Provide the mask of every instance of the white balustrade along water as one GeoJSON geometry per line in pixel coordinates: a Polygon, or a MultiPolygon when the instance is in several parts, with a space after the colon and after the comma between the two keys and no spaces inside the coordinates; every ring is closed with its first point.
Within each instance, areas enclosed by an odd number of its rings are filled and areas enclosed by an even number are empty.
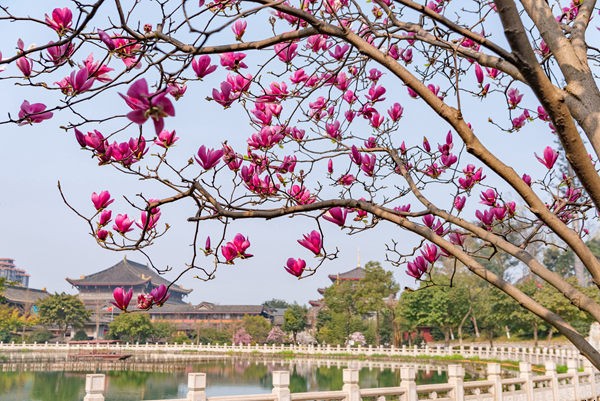
{"type": "MultiPolygon", "coordinates": [[[[589,362],[584,364],[583,373],[578,370],[578,361],[569,360],[567,373],[557,374],[555,362],[549,361],[545,364],[546,372],[542,375],[533,375],[530,362],[520,362],[518,378],[503,378],[500,363],[488,363],[486,380],[464,381],[464,368],[460,365],[448,365],[448,383],[416,385],[416,370],[412,367],[402,367],[400,373],[400,382],[397,387],[371,388],[359,388],[359,370],[352,368],[343,370],[343,388],[338,391],[321,391],[298,393],[289,393],[290,375],[288,371],[273,371],[273,389],[271,393],[243,395],[206,397],[206,375],[202,373],[189,373],[188,378],[188,390],[187,397],[183,399],[159,400],[153,401],[284,401],[335,400],[354,401],[367,400],[384,401],[389,400],[412,401],[537,401],[580,401],[597,399],[600,394],[600,374],[589,362]]],[[[91,374],[86,376],[86,394],[83,401],[104,401],[105,377],[101,374],[91,374]]]]}
{"type": "Polygon", "coordinates": [[[46,352],[76,352],[88,350],[100,349],[118,353],[124,352],[133,354],[155,352],[175,354],[181,352],[189,354],[195,352],[206,354],[236,353],[241,354],[281,354],[290,353],[311,356],[319,355],[324,356],[331,355],[385,357],[406,356],[437,356],[441,357],[460,356],[467,358],[474,358],[492,360],[502,360],[523,361],[535,364],[542,364],[547,361],[552,361],[564,365],[567,360],[578,360],[581,364],[585,358],[573,347],[567,345],[556,347],[537,347],[497,346],[493,347],[482,345],[422,346],[382,347],[361,347],[321,345],[265,345],[207,344],[154,344],[148,343],[104,344],[92,342],[85,344],[36,343],[32,344],[20,343],[0,343],[0,352],[24,350],[46,352]]]}

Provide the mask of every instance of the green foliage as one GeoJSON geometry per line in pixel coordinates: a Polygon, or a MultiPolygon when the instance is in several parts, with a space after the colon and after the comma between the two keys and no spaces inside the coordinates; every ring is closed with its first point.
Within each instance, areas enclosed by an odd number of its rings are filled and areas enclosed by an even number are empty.
{"type": "Polygon", "coordinates": [[[294,344],[296,341],[297,332],[298,333],[305,329],[307,324],[306,320],[307,316],[307,312],[306,308],[297,304],[294,304],[288,307],[284,313],[284,322],[282,328],[284,331],[292,333],[294,344]]]}
{"type": "Polygon", "coordinates": [[[78,330],[74,335],[72,339],[72,340],[77,341],[89,340],[88,339],[88,337],[84,330],[78,330]]]}
{"type": "Polygon", "coordinates": [[[69,328],[81,328],[90,316],[90,311],[87,310],[82,302],[77,296],[62,293],[52,295],[40,301],[38,305],[40,322],[47,325],[56,325],[62,333],[63,339],[69,328]]]}
{"type": "Polygon", "coordinates": [[[183,333],[180,332],[170,338],[170,342],[176,343],[179,344],[190,343],[191,341],[187,334],[183,333]]]}
{"type": "Polygon", "coordinates": [[[213,344],[218,343],[222,344],[231,342],[232,332],[229,328],[225,329],[219,329],[214,327],[208,326],[198,328],[197,337],[197,341],[201,343],[206,344],[210,343],[213,344]]]}
{"type": "Polygon", "coordinates": [[[148,339],[151,342],[156,342],[171,341],[172,336],[176,328],[169,322],[159,320],[152,322],[153,330],[151,334],[148,339]]]}
{"type": "Polygon", "coordinates": [[[259,344],[265,343],[271,328],[271,324],[269,320],[261,316],[245,316],[243,319],[243,326],[248,334],[252,337],[252,342],[259,344]]]}
{"type": "Polygon", "coordinates": [[[50,331],[44,328],[40,328],[33,331],[25,337],[25,341],[28,343],[44,343],[50,341],[54,336],[50,331]]]}
{"type": "Polygon", "coordinates": [[[266,308],[271,308],[284,309],[289,307],[290,305],[287,301],[273,298],[273,299],[263,302],[262,306],[266,308]]]}
{"type": "Polygon", "coordinates": [[[109,325],[109,338],[131,343],[138,342],[142,343],[147,341],[153,333],[154,328],[147,314],[143,313],[120,313],[109,325]]]}
{"type": "Polygon", "coordinates": [[[18,309],[4,304],[0,304],[0,341],[7,342],[15,340],[17,335],[17,332],[22,329],[26,322],[24,318],[20,314],[18,309]]]}

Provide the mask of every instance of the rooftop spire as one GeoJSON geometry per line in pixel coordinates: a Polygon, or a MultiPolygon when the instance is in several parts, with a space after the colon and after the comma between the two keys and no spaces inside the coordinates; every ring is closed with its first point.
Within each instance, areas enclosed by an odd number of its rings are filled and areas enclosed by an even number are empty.
{"type": "Polygon", "coordinates": [[[361,268],[360,255],[360,250],[361,249],[357,248],[357,267],[361,268]]]}

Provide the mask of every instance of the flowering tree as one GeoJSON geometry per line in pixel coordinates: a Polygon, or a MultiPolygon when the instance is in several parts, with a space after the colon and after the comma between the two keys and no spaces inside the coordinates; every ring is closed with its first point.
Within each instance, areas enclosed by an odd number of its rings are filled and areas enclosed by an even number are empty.
{"type": "Polygon", "coordinates": [[[94,192],[89,210],[74,210],[85,220],[99,245],[108,249],[142,251],[166,233],[162,206],[191,202],[189,222],[196,226],[189,266],[203,279],[211,279],[217,267],[252,257],[248,233],[230,233],[232,220],[294,217],[312,225],[283,267],[293,276],[305,277],[338,254],[335,245],[323,242],[327,225],[336,225],[349,234],[374,229],[385,222],[411,235],[412,245],[389,238],[387,257],[417,280],[431,280],[430,272],[441,257],[456,261],[501,290],[561,332],[600,369],[600,354],[563,318],[485,267],[481,258],[503,253],[518,261],[581,309],[600,321],[600,305],[546,267],[532,245],[551,242],[571,250],[598,286],[600,282],[600,264],[585,243],[590,219],[596,219],[600,202],[600,178],[596,165],[600,150],[600,93],[595,79],[599,59],[598,48],[587,44],[586,35],[598,35],[592,22],[595,0],[552,1],[532,0],[459,1],[433,0],[424,5],[410,0],[375,0],[371,2],[343,0],[241,0],[129,2],[74,1],[65,7],[21,15],[2,5],[0,18],[7,36],[37,32],[45,44],[29,46],[30,38],[15,36],[16,49],[3,49],[1,80],[24,87],[20,110],[10,110],[5,123],[50,125],[55,119],[96,161],[117,171],[161,184],[161,197],[145,192],[116,209],[109,191],[94,192]],[[183,158],[171,157],[174,146],[189,139],[169,126],[183,116],[175,101],[192,96],[208,120],[221,108],[226,115],[244,116],[245,144],[228,137],[218,146],[207,142],[183,158]],[[223,223],[221,234],[205,238],[202,227],[209,219],[223,223]],[[504,152],[495,141],[512,142],[518,134],[520,141],[504,152]],[[510,153],[526,150],[527,160],[516,164],[510,153]],[[309,262],[302,257],[303,247],[316,258],[309,262]],[[90,108],[89,103],[111,106],[90,108]],[[543,133],[532,139],[533,130],[543,133]]]}

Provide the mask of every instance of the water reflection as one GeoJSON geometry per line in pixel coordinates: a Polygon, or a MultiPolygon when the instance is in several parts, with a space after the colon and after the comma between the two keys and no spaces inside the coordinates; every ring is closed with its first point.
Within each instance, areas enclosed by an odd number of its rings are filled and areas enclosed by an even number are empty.
{"type": "MultiPolygon", "coordinates": [[[[203,372],[207,374],[208,396],[224,395],[267,393],[272,389],[272,370],[287,370],[291,372],[289,389],[293,392],[301,392],[323,390],[338,390],[343,387],[342,372],[349,362],[345,361],[323,364],[305,360],[261,360],[230,357],[199,362],[171,363],[169,373],[164,372],[113,370],[103,371],[107,376],[108,390],[106,394],[106,401],[137,401],[145,399],[165,399],[186,397],[187,372],[203,372]]],[[[85,373],[98,373],[93,371],[72,371],[66,363],[61,371],[45,372],[18,371],[0,373],[0,401],[80,401],[84,398],[85,373]]],[[[400,381],[400,372],[399,368],[375,367],[370,363],[360,369],[360,387],[382,387],[397,386],[400,381]]],[[[417,384],[442,383],[447,381],[445,366],[431,366],[425,369],[423,365],[414,365],[417,369],[417,384]]],[[[475,370],[472,366],[464,366],[472,375],[475,370]]],[[[405,367],[411,363],[401,363],[405,367]]]]}

